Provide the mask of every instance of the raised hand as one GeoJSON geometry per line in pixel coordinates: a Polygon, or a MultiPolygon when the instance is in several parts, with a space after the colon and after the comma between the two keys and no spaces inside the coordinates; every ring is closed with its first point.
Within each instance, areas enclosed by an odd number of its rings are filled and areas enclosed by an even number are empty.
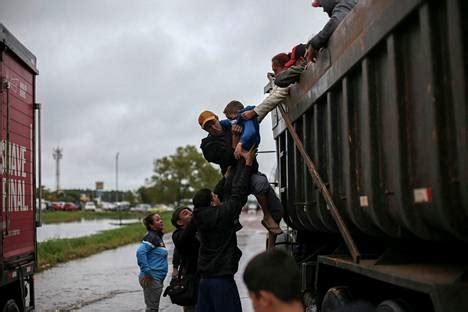
{"type": "Polygon", "coordinates": [[[309,45],[306,50],[305,57],[307,61],[307,63],[314,62],[315,64],[317,57],[317,52],[313,47],[309,45]]]}
{"type": "Polygon", "coordinates": [[[256,151],[256,145],[253,145],[249,151],[246,151],[242,149],[241,153],[240,153],[243,158],[244,158],[247,166],[251,166],[253,163],[255,159],[256,151]]]}
{"type": "Polygon", "coordinates": [[[231,127],[231,131],[233,135],[239,136],[242,132],[243,129],[242,126],[241,126],[237,124],[233,124],[231,127]]]}
{"type": "Polygon", "coordinates": [[[257,114],[252,108],[252,110],[246,111],[241,114],[241,117],[246,120],[249,120],[254,118],[258,115],[257,114]]]}
{"type": "Polygon", "coordinates": [[[239,160],[242,154],[243,149],[242,147],[242,143],[238,143],[236,146],[235,150],[234,151],[234,155],[235,159],[239,160]]]}

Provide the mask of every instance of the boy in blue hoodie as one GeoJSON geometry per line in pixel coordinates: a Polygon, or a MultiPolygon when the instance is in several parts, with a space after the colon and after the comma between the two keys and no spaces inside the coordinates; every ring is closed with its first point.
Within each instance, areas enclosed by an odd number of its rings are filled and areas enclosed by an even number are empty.
{"type": "MultiPolygon", "coordinates": [[[[260,143],[259,123],[257,118],[255,118],[248,120],[242,118],[241,114],[246,111],[252,110],[256,106],[248,106],[244,108],[244,106],[240,101],[233,100],[227,104],[223,112],[228,120],[221,120],[220,123],[224,130],[229,129],[232,125],[236,124],[242,127],[242,131],[240,134],[239,140],[234,150],[234,157],[239,160],[243,152],[248,152],[254,145],[256,149],[260,143]]],[[[262,224],[273,236],[268,239],[271,243],[269,248],[273,247],[274,242],[276,238],[276,235],[282,232],[278,224],[272,216],[272,214],[265,199],[262,200],[262,196],[265,197],[265,194],[256,194],[257,199],[259,202],[263,212],[264,216],[261,222],[262,224]]]]}
{"type": "Polygon", "coordinates": [[[229,128],[229,124],[236,124],[242,127],[242,132],[241,132],[239,141],[234,151],[234,155],[236,159],[239,159],[243,148],[244,151],[249,151],[254,144],[257,148],[259,146],[260,140],[259,124],[256,118],[248,120],[242,118],[241,115],[243,112],[251,110],[255,108],[255,106],[248,106],[244,108],[244,105],[238,101],[234,100],[229,102],[225,108],[223,112],[228,120],[221,120],[220,122],[222,127],[225,129],[229,128]]]}

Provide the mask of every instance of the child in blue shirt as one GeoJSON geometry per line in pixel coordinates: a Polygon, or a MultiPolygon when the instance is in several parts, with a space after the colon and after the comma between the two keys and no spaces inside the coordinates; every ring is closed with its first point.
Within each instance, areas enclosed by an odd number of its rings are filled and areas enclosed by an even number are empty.
{"type": "Polygon", "coordinates": [[[225,129],[229,128],[229,124],[237,124],[242,127],[242,130],[239,141],[234,151],[234,155],[236,159],[240,159],[242,148],[245,151],[249,151],[255,144],[255,148],[259,147],[260,141],[259,123],[256,118],[248,120],[242,118],[241,115],[243,112],[251,110],[255,108],[255,106],[248,106],[244,108],[243,104],[238,101],[234,100],[227,104],[224,110],[225,117],[229,119],[220,121],[222,127],[225,129]]]}
{"type": "MultiPolygon", "coordinates": [[[[239,141],[236,146],[234,152],[235,159],[239,159],[243,150],[248,151],[253,147],[257,148],[260,143],[259,121],[255,118],[248,120],[242,118],[241,114],[246,111],[252,110],[255,106],[248,106],[244,108],[243,104],[238,101],[234,100],[225,106],[224,112],[225,116],[229,119],[220,121],[221,126],[225,129],[229,129],[232,124],[236,124],[242,127],[242,131],[240,135],[239,141]]],[[[282,232],[277,222],[272,216],[269,206],[268,193],[269,189],[265,189],[264,193],[256,193],[255,196],[262,209],[264,217],[261,223],[273,235],[270,240],[274,241],[275,237],[282,232]]]]}

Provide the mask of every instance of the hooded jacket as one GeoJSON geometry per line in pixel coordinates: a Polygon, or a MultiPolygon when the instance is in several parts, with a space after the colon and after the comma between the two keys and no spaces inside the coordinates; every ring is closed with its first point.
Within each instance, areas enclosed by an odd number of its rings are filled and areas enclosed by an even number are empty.
{"type": "Polygon", "coordinates": [[[230,185],[230,179],[232,179],[232,186],[230,194],[225,197],[225,201],[218,206],[195,207],[193,217],[196,223],[200,239],[200,249],[198,263],[198,269],[201,277],[211,277],[233,275],[238,271],[238,264],[242,253],[237,246],[237,239],[234,221],[238,216],[247,199],[250,177],[252,168],[238,163],[234,172],[226,181],[226,185],[230,185]]]}
{"type": "Polygon", "coordinates": [[[333,33],[337,27],[345,17],[353,8],[357,4],[358,0],[320,0],[320,4],[324,11],[329,15],[330,19],[321,31],[316,35],[308,42],[308,46],[312,46],[317,51],[326,45],[330,37],[333,33]]]}

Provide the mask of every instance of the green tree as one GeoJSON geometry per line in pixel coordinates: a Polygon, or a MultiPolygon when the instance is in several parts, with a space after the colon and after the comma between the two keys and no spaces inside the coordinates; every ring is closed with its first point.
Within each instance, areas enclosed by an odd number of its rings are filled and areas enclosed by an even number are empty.
{"type": "Polygon", "coordinates": [[[166,204],[174,204],[179,205],[184,199],[191,198],[196,191],[202,188],[213,188],[221,177],[220,172],[205,160],[202,154],[192,145],[188,145],[184,147],[178,147],[175,154],[158,159],[154,161],[153,175],[148,184],[151,186],[145,187],[141,187],[138,191],[143,202],[150,202],[166,204]]]}

